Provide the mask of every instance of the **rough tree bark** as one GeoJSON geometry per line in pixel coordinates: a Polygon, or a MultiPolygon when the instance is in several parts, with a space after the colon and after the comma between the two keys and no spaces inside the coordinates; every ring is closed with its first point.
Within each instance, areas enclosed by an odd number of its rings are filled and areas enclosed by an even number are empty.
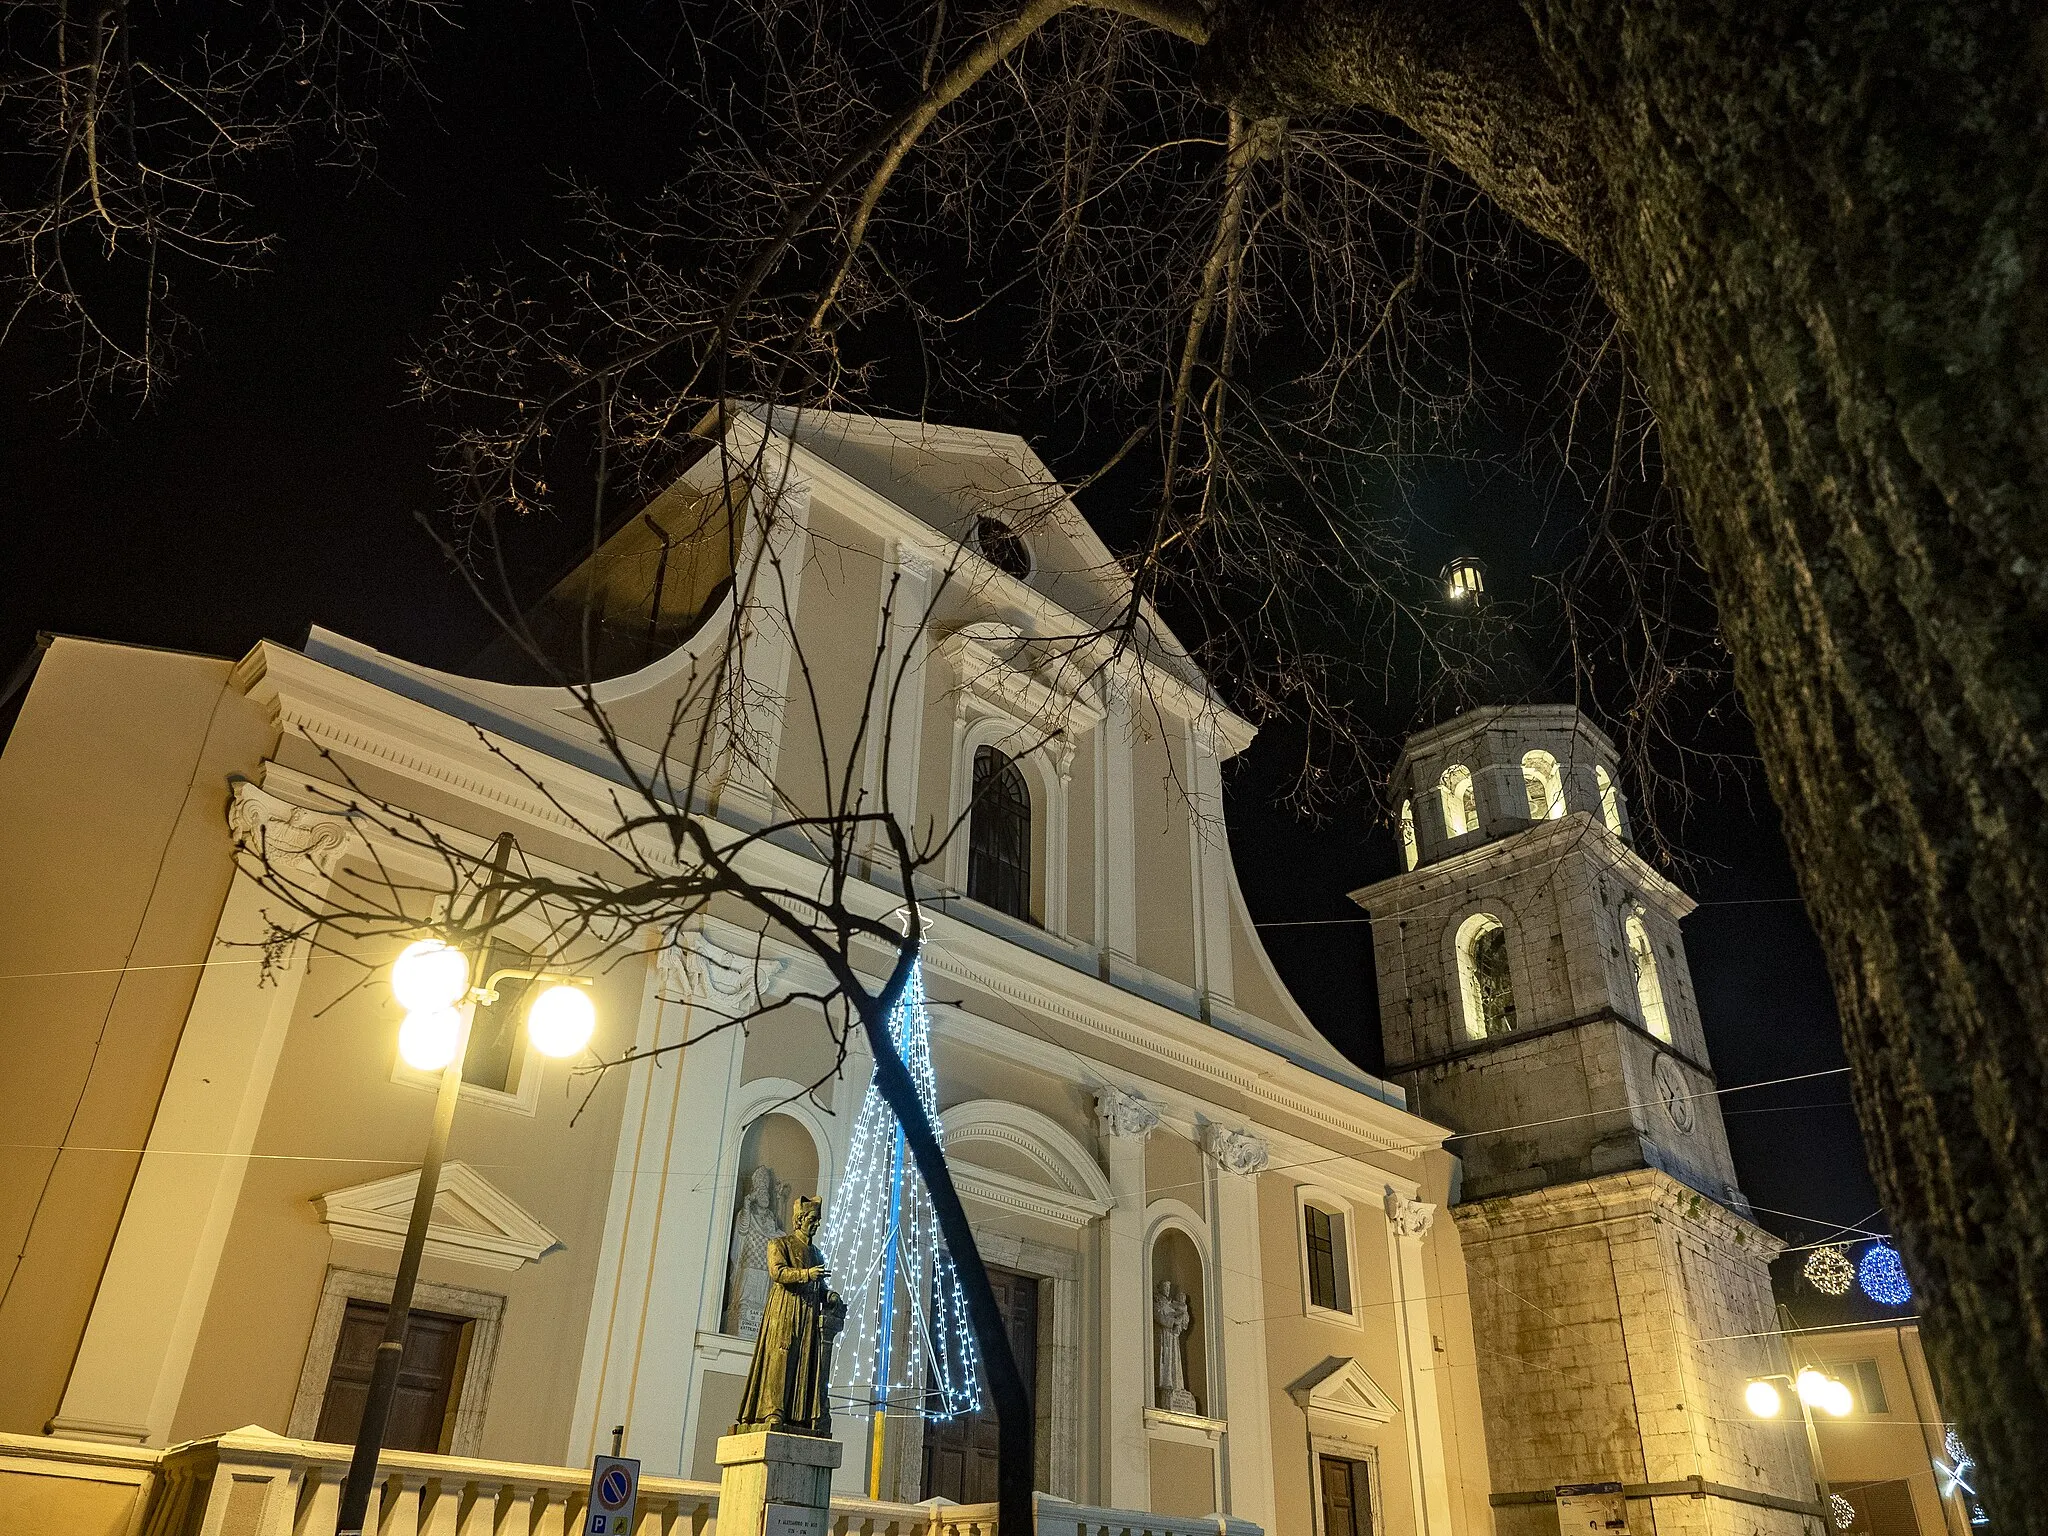
{"type": "Polygon", "coordinates": [[[1580,256],[1627,327],[1708,570],[1807,901],[1832,966],[1868,1148],[1921,1299],[1945,1402],[1985,1473],[1984,1500],[1995,1530],[2048,1533],[2048,1507],[2028,1486],[2048,1460],[2048,668],[2048,303],[2042,284],[2048,166],[2048,9],[2035,0],[1805,0],[1802,5],[1650,0],[1225,0],[1201,63],[1211,95],[1257,113],[1364,104],[1403,119],[1519,218],[1580,256]]]}

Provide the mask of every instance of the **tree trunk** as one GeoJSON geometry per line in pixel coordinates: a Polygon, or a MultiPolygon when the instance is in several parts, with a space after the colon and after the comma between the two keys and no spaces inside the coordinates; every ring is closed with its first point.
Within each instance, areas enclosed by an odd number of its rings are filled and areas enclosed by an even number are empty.
{"type": "Polygon", "coordinates": [[[874,1058],[876,1087],[903,1129],[907,1146],[932,1200],[934,1212],[968,1301],[969,1316],[998,1422],[998,1531],[1031,1533],[1035,1530],[1035,1424],[1020,1368],[1012,1352],[1009,1333],[940,1144],[918,1098],[916,1087],[889,1033],[888,1018],[902,992],[913,957],[899,964],[887,990],[859,1015],[874,1058]]]}
{"type": "Polygon", "coordinates": [[[1211,91],[1255,111],[1364,104],[1403,118],[1512,212],[1582,257],[1627,326],[1713,586],[1805,896],[1830,960],[1869,1152],[1919,1294],[1944,1402],[1980,1465],[1993,1529],[2048,1533],[2048,1508],[2028,1486],[2048,1460],[2048,855],[2048,303],[2041,282],[2048,195],[2048,7],[1958,0],[1811,0],[1805,7],[1655,0],[1235,0],[1202,60],[1211,91]]]}

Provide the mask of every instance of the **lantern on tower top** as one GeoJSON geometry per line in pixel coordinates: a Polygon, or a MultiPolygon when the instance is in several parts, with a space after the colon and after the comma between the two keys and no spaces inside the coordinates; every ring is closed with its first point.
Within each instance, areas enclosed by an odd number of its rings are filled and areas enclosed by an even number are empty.
{"type": "Polygon", "coordinates": [[[1447,600],[1457,605],[1477,608],[1483,600],[1486,591],[1484,566],[1475,558],[1468,555],[1457,555],[1444,567],[1441,576],[1447,600]]]}

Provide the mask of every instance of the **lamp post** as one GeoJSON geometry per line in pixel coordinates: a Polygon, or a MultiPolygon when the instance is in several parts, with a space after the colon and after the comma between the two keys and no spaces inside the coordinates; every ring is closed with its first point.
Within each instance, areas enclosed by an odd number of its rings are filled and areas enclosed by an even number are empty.
{"type": "Polygon", "coordinates": [[[496,840],[475,926],[485,935],[478,968],[487,978],[482,987],[472,987],[468,957],[436,938],[410,945],[393,966],[393,990],[410,1011],[400,1031],[400,1052],[414,1067],[441,1069],[432,1130],[423,1160],[382,1337],[376,1356],[337,1520],[337,1536],[361,1536],[398,1380],[411,1305],[461,1086],[465,1052],[476,1003],[495,1003],[499,981],[516,978],[557,982],[533,1002],[528,1019],[529,1035],[536,1049],[546,1056],[572,1056],[588,1042],[596,1019],[581,979],[523,970],[490,971],[491,933],[502,907],[505,875],[516,842],[509,831],[496,840]]]}
{"type": "Polygon", "coordinates": [[[1809,1366],[1791,1375],[1773,1374],[1750,1379],[1745,1388],[1745,1404],[1754,1417],[1774,1419],[1782,1412],[1784,1395],[1777,1385],[1783,1383],[1798,1404],[1807,1439],[1810,1459],[1820,1498],[1824,1536],[1829,1536],[1835,1525],[1834,1498],[1821,1455],[1813,1411],[1816,1406],[1834,1418],[1847,1416],[1854,1404],[1848,1385],[1809,1366]]]}

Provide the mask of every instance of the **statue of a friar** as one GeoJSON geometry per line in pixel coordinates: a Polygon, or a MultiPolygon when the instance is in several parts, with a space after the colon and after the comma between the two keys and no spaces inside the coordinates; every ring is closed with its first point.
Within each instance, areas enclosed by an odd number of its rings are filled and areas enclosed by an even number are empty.
{"type": "Polygon", "coordinates": [[[770,1289],[733,1432],[739,1434],[763,1431],[830,1437],[831,1429],[827,1391],[833,1342],[845,1323],[846,1303],[824,1283],[829,1271],[812,1241],[822,1214],[821,1201],[800,1195],[795,1202],[789,1234],[769,1240],[766,1266],[770,1289]]]}

